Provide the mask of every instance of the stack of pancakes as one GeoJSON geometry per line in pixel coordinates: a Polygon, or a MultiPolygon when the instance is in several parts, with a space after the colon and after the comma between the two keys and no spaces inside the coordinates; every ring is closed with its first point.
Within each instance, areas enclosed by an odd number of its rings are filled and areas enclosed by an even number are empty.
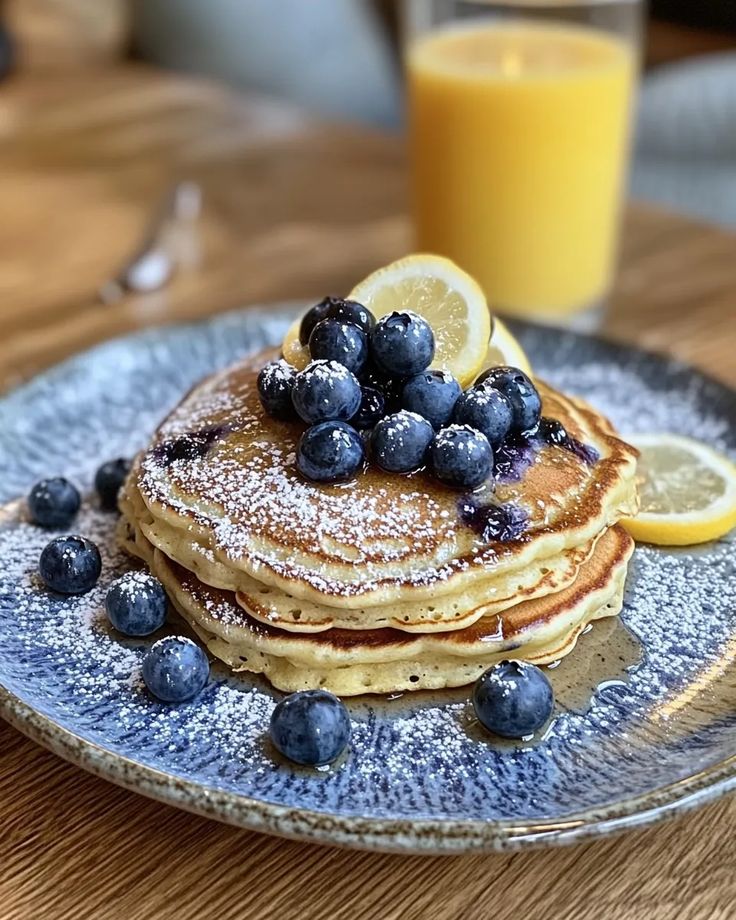
{"type": "Polygon", "coordinates": [[[256,385],[257,371],[275,355],[268,353],[247,360],[200,383],[160,426],[150,446],[137,459],[121,495],[121,539],[164,583],[173,604],[215,655],[236,670],[262,673],[282,691],[321,687],[340,695],[451,687],[472,683],[487,667],[504,658],[522,658],[541,665],[568,653],[589,621],[619,613],[632,541],[616,521],[636,512],[636,451],[617,437],[608,422],[589,407],[538,382],[544,415],[560,421],[572,437],[598,454],[547,444],[505,455],[502,480],[466,497],[424,474],[390,475],[372,466],[345,485],[321,485],[305,481],[295,469],[295,448],[304,425],[272,420],[260,406],[256,385]],[[521,534],[490,537],[483,525],[485,511],[499,508],[525,520],[521,534]]]}

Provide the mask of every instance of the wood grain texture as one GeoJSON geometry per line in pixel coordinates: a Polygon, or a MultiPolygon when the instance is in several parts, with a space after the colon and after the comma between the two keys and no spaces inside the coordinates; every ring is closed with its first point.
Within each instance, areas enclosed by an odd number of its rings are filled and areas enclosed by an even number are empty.
{"type": "MultiPolygon", "coordinates": [[[[130,69],[83,76],[18,79],[0,91],[0,192],[5,208],[0,230],[0,387],[10,384],[95,341],[145,325],[202,316],[252,301],[317,295],[346,289],[360,275],[410,246],[405,210],[402,153],[399,141],[345,128],[318,126],[284,107],[235,96],[209,84],[130,69]],[[205,195],[199,267],[182,272],[163,293],[130,298],[117,308],[99,306],[93,293],[134,244],[156,197],[178,176],[201,181],[205,195]]],[[[0,722],[0,920],[211,918],[466,920],[554,918],[558,920],[701,920],[732,917],[736,890],[736,800],[729,799],[657,828],[584,846],[501,857],[411,858],[347,852],[277,840],[215,824],[128,793],[63,763],[0,722]]],[[[606,330],[615,337],[677,354],[736,384],[736,249],[733,236],[638,205],[627,214],[622,267],[606,330]]]]}
{"type": "Polygon", "coordinates": [[[2,14],[18,46],[19,66],[24,70],[31,69],[49,71],[76,69],[123,58],[126,49],[129,29],[129,0],[95,0],[94,4],[86,0],[2,0],[2,14]]]}

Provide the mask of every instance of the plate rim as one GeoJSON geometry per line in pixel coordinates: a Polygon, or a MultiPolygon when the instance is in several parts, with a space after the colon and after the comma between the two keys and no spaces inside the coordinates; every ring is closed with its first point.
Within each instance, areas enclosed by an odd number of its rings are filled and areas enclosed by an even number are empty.
{"type": "MultiPolygon", "coordinates": [[[[281,805],[174,775],[119,754],[65,728],[5,687],[0,676],[0,716],[32,741],[90,773],[131,791],[195,814],[249,830],[307,842],[390,853],[436,855],[456,855],[473,852],[506,852],[545,846],[569,845],[635,828],[647,827],[715,800],[736,789],[736,753],[675,782],[623,800],[569,814],[564,818],[545,821],[408,818],[377,818],[341,815],[281,805]]],[[[258,312],[287,315],[303,302],[288,301],[242,307],[190,322],[149,327],[112,338],[70,356],[0,394],[0,407],[19,399],[43,378],[52,377],[111,347],[184,332],[218,321],[236,320],[258,312]]],[[[592,340],[613,352],[632,353],[667,363],[673,369],[692,372],[736,398],[736,388],[674,356],[600,336],[563,329],[556,331],[567,337],[592,340]]],[[[521,321],[512,322],[517,328],[536,327],[540,324],[521,321]]]]}
{"type": "Polygon", "coordinates": [[[112,751],[61,726],[0,684],[0,715],[24,735],[66,761],[127,790],[197,815],[241,828],[303,842],[311,842],[359,850],[410,855],[460,855],[464,853],[510,852],[547,846],[571,845],[637,828],[649,827],[721,798],[736,789],[736,754],[671,784],[622,801],[571,813],[567,818],[533,822],[514,820],[474,820],[411,818],[400,819],[345,816],[282,805],[175,776],[112,751]]]}

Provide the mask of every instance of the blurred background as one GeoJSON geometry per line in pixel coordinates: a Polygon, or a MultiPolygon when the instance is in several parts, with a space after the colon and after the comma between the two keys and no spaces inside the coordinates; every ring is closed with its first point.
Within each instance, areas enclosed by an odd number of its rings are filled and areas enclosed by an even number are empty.
{"type": "MultiPolygon", "coordinates": [[[[170,69],[214,76],[233,86],[275,95],[329,119],[346,119],[399,131],[402,118],[398,4],[392,0],[320,0],[315,4],[296,0],[48,0],[5,0],[0,7],[7,34],[0,41],[0,71],[14,67],[46,70],[92,67],[126,58],[138,58],[170,69]]],[[[724,225],[736,226],[736,5],[732,0],[651,0],[645,54],[645,75],[639,108],[631,189],[634,195],[724,225]]]]}
{"type": "MultiPolygon", "coordinates": [[[[14,385],[86,346],[141,327],[188,321],[257,302],[318,299],[327,292],[349,292],[356,280],[415,247],[409,193],[411,179],[421,173],[406,154],[401,0],[0,0],[0,389],[14,385]],[[172,200],[172,191],[182,182],[187,195],[172,200]]],[[[728,228],[736,227],[736,0],[651,0],[647,13],[635,141],[619,264],[599,327],[606,334],[650,347],[672,349],[685,359],[712,367],[715,352],[727,354],[732,365],[734,241],[728,228]]],[[[576,159],[592,167],[579,171],[593,183],[545,182],[559,197],[546,211],[565,220],[586,210],[601,226],[588,233],[557,233],[530,256],[530,232],[541,238],[540,221],[496,208],[497,199],[485,195],[491,212],[487,229],[515,242],[519,255],[515,281],[540,283],[542,255],[549,269],[578,284],[585,259],[582,249],[597,236],[600,251],[609,247],[612,229],[598,196],[602,162],[623,157],[591,155],[576,144],[581,130],[605,145],[600,128],[615,108],[595,103],[593,118],[579,117],[572,133],[548,131],[567,140],[566,153],[548,157],[544,143],[520,145],[538,165],[522,164],[510,135],[504,145],[492,133],[482,137],[472,118],[466,127],[478,152],[478,163],[508,188],[506,162],[524,194],[524,178],[553,160],[576,170],[576,159]],[[562,269],[556,253],[565,251],[574,267],[562,269]]],[[[465,144],[462,130],[433,137],[432,115],[427,140],[419,140],[440,174],[425,182],[429,197],[440,201],[437,185],[465,175],[465,144]]],[[[467,227],[493,270],[513,265],[496,247],[494,258],[466,216],[481,196],[453,196],[462,206],[455,223],[467,227]]],[[[514,305],[497,296],[495,283],[486,283],[493,309],[514,305]]],[[[535,121],[559,124],[544,102],[535,121]]],[[[427,0],[425,9],[451,8],[446,0],[427,0]]],[[[633,5],[639,0],[607,0],[605,7],[633,5]]],[[[619,204],[619,189],[608,183],[611,202],[619,204]]],[[[451,226],[439,207],[437,224],[451,226]]]]}

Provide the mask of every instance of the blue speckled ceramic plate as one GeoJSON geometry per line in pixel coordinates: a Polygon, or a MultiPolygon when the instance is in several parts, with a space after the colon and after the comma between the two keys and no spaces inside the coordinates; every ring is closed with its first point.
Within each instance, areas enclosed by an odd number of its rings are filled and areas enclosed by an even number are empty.
{"type": "MultiPolygon", "coordinates": [[[[39,552],[49,536],[22,522],[11,504],[0,532],[0,703],[2,714],[21,730],[63,756],[126,787],[197,812],[249,828],[344,845],[413,852],[457,852],[576,840],[651,821],[718,795],[736,786],[736,549],[733,538],[692,550],[636,549],[622,618],[644,646],[644,659],[628,677],[602,688],[584,712],[562,707],[549,733],[535,746],[500,748],[469,724],[465,693],[408,695],[388,703],[365,700],[350,703],[355,733],[350,753],[337,765],[322,771],[297,770],[275,757],[264,734],[276,694],[258,679],[235,678],[216,666],[209,687],[192,703],[173,708],[155,702],[140,688],[139,665],[147,641],[123,641],[108,630],[101,607],[106,584],[129,564],[113,547],[114,516],[102,514],[88,500],[75,528],[100,542],[105,565],[99,587],[83,598],[58,599],[42,589],[35,574],[39,552]]],[[[88,489],[94,469],[103,460],[143,447],[157,421],[197,379],[248,351],[280,340],[289,312],[273,309],[226,315],[206,324],[148,332],[104,345],[47,373],[0,401],[0,500],[10,503],[42,475],[65,474],[88,489]]],[[[694,435],[736,455],[736,397],[726,388],[674,362],[579,336],[528,326],[519,331],[539,373],[561,388],[584,396],[612,417],[622,432],[660,430],[694,435]]],[[[587,669],[595,628],[566,662],[569,675],[587,669]]]]}

